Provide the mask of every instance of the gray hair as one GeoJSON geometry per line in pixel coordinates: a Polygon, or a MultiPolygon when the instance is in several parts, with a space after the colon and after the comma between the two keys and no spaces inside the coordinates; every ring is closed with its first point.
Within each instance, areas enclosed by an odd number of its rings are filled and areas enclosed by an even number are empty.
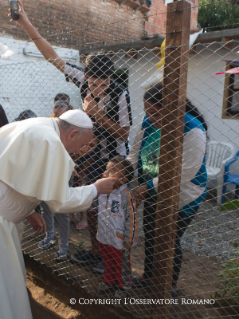
{"type": "Polygon", "coordinates": [[[90,130],[91,131],[93,130],[90,128],[81,128],[77,126],[71,124],[67,122],[66,121],[59,118],[58,121],[59,119],[59,126],[60,130],[64,132],[68,132],[73,130],[77,130],[79,133],[79,137],[80,137],[86,134],[89,134],[90,130]]]}

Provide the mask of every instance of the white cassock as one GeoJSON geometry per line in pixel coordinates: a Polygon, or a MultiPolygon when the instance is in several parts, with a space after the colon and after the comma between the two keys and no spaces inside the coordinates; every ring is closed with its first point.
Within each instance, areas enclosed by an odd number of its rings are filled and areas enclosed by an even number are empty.
{"type": "Polygon", "coordinates": [[[90,207],[94,197],[94,186],[91,185],[82,187],[70,188],[68,183],[74,167],[74,163],[61,142],[60,137],[60,133],[57,122],[54,118],[34,118],[12,123],[2,127],[0,130],[0,319],[31,319],[32,317],[25,282],[25,269],[20,240],[23,229],[23,221],[41,201],[45,201],[53,212],[66,212],[83,211],[90,207]]]}

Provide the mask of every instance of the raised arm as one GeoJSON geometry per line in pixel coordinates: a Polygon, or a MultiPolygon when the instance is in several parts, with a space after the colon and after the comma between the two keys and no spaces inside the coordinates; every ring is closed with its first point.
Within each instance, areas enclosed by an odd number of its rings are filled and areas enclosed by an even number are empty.
{"type": "MultiPolygon", "coordinates": [[[[9,20],[12,21],[17,22],[20,27],[25,31],[35,44],[38,49],[47,61],[51,63],[64,74],[64,70],[66,62],[64,59],[60,58],[49,42],[44,39],[30,22],[27,15],[24,10],[23,3],[19,0],[17,0],[19,5],[19,11],[15,13],[19,15],[19,19],[17,20],[9,20]]],[[[12,16],[9,13],[8,16],[12,16]]]]}
{"type": "Polygon", "coordinates": [[[116,138],[120,139],[123,141],[127,139],[129,135],[130,130],[130,126],[121,127],[121,126],[113,121],[106,115],[104,111],[100,110],[97,104],[90,94],[88,94],[84,100],[84,103],[83,108],[86,113],[95,117],[100,124],[110,133],[116,138]]]}

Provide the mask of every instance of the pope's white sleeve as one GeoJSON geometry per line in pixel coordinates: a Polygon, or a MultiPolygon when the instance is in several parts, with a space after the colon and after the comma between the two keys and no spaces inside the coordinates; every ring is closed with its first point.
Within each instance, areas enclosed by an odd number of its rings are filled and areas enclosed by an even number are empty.
{"type": "Polygon", "coordinates": [[[68,213],[84,211],[88,209],[91,205],[94,198],[94,188],[93,184],[88,186],[84,186],[78,187],[73,188],[71,187],[68,188],[68,194],[66,202],[62,203],[60,203],[56,201],[46,201],[47,204],[50,208],[52,212],[59,213],[68,213]]]}

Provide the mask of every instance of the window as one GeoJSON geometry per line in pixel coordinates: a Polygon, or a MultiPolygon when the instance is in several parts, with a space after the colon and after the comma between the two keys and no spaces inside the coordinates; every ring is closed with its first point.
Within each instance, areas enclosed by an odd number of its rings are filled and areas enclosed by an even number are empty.
{"type": "MultiPolygon", "coordinates": [[[[239,74],[225,74],[224,90],[223,105],[222,118],[227,119],[239,119],[239,74]]],[[[226,68],[226,70],[233,68],[238,67],[237,61],[233,61],[233,63],[227,63],[226,68]]]]}

